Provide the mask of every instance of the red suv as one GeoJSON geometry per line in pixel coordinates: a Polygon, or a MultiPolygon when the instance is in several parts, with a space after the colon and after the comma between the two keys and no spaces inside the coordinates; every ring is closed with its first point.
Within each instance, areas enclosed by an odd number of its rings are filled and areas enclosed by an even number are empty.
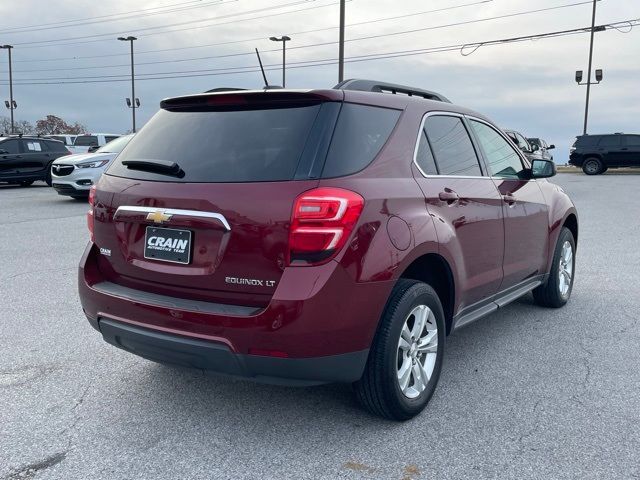
{"type": "Polygon", "coordinates": [[[353,382],[358,400],[373,413],[392,419],[405,420],[421,412],[433,393],[442,367],[446,335],[532,291],[538,304],[558,308],[568,301],[573,283],[578,224],[575,207],[561,188],[542,179],[556,174],[552,162],[536,159],[532,165],[500,129],[482,115],[452,104],[434,92],[362,80],[349,80],[327,90],[277,90],[206,93],[163,100],[160,110],[131,141],[91,192],[88,224],[91,236],[79,268],[79,292],[86,317],[108,343],[151,360],[285,385],[311,385],[329,382],[353,382]]]}

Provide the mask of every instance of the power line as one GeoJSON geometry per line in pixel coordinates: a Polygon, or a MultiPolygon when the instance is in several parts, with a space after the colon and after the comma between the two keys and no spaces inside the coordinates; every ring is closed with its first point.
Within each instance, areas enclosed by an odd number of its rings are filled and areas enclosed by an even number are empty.
{"type": "MultiPolygon", "coordinates": [[[[471,24],[544,12],[565,8],[578,6],[591,3],[591,0],[587,0],[579,2],[544,8],[506,14],[478,19],[432,26],[382,34],[351,38],[344,41],[348,43],[358,41],[413,33],[471,24]]],[[[206,60],[242,56],[253,55],[253,52],[238,53],[208,56],[173,60],[163,60],[148,62],[138,62],[137,65],[151,65],[184,62],[189,61],[206,60]]],[[[335,45],[336,41],[322,42],[289,47],[289,50],[293,50],[310,48],[322,46],[335,45]]],[[[365,22],[360,22],[357,24],[374,23],[389,19],[405,18],[406,14],[398,17],[391,17],[372,20],[365,22]]],[[[129,66],[124,64],[107,66],[89,67],[94,69],[111,68],[129,66]]],[[[49,69],[31,70],[32,72],[41,71],[65,71],[69,68],[59,68],[57,69],[49,69]]],[[[53,80],[69,78],[73,77],[53,77],[45,79],[53,80]]],[[[302,32],[294,32],[289,35],[298,35],[302,32]]],[[[280,50],[268,50],[265,52],[272,52],[280,50]]],[[[327,28],[322,29],[317,29],[312,31],[326,30],[327,28]]],[[[76,78],[99,78],[97,77],[83,77],[76,78]]],[[[116,77],[119,75],[110,75],[110,77],[116,77]]],[[[337,27],[328,27],[332,29],[337,27]]],[[[29,71],[20,71],[23,73],[29,71]]]]}
{"type": "MultiPolygon", "coordinates": [[[[427,14],[453,10],[492,2],[494,0],[478,0],[473,2],[429,10],[410,13],[391,17],[387,17],[347,24],[346,27],[351,27],[380,22],[389,20],[393,20],[427,14]]],[[[178,51],[201,48],[264,40],[264,36],[216,43],[203,44],[142,51],[135,53],[138,55],[161,53],[171,51],[178,51]]],[[[17,60],[13,63],[36,63],[56,61],[74,60],[112,57],[125,56],[127,54],[117,53],[111,54],[67,57],[33,59],[27,60],[17,60]]],[[[293,32],[287,32],[288,35],[298,35],[338,29],[337,25],[336,26],[293,32]]],[[[308,9],[301,9],[285,13],[292,13],[308,9]]],[[[48,71],[51,69],[44,69],[40,71],[48,71]]],[[[251,54],[255,54],[252,50],[251,54]]],[[[337,4],[335,3],[328,6],[337,4]]]]}
{"type": "MultiPolygon", "coordinates": [[[[204,18],[144,28],[136,28],[136,34],[153,30],[165,29],[171,27],[191,25],[217,19],[237,17],[253,13],[275,10],[312,2],[316,0],[298,0],[293,2],[272,6],[255,9],[213,17],[204,18]]],[[[23,48],[37,48],[33,45],[48,44],[45,46],[68,45],[71,43],[57,43],[67,41],[96,39],[100,38],[100,42],[105,40],[100,37],[109,37],[109,41],[115,36],[129,33],[129,30],[120,30],[107,33],[53,39],[32,41],[28,42],[13,42],[14,47],[20,46],[23,48]]],[[[146,36],[167,32],[145,33],[146,36]]],[[[203,27],[196,27],[190,26],[189,30],[203,27]]],[[[179,29],[169,31],[181,31],[179,29]]]]}
{"type": "Polygon", "coordinates": [[[10,34],[23,33],[30,33],[40,31],[89,25],[99,23],[115,22],[129,19],[180,12],[188,10],[220,5],[226,3],[235,2],[239,0],[216,0],[203,2],[202,0],[191,0],[191,1],[163,6],[105,15],[42,24],[0,29],[0,33],[10,34]]]}
{"type": "MultiPolygon", "coordinates": [[[[471,47],[475,51],[482,46],[492,46],[573,35],[591,32],[589,27],[578,28],[530,35],[497,39],[485,41],[408,50],[352,56],[345,59],[345,63],[353,63],[411,56],[438,53],[452,51],[458,51],[462,53],[465,48],[471,47]]],[[[237,74],[252,73],[261,71],[257,67],[252,66],[233,67],[193,71],[203,73],[174,72],[158,72],[147,77],[139,78],[140,81],[170,79],[204,77],[237,74]]],[[[44,82],[21,82],[15,84],[24,85],[52,85],[102,83],[114,83],[128,81],[128,78],[116,79],[105,79],[99,76],[98,79],[92,80],[44,82]]],[[[332,58],[289,63],[288,68],[307,68],[337,64],[337,59],[332,58]]],[[[640,25],[640,18],[602,25],[598,27],[607,30],[617,29],[623,26],[632,27],[640,25]]],[[[265,70],[280,70],[280,63],[266,65],[265,70]]]]}

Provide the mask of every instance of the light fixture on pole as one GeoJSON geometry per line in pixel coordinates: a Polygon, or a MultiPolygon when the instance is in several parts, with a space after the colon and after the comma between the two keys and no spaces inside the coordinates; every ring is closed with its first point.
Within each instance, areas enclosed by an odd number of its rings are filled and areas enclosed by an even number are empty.
{"type": "Polygon", "coordinates": [[[12,68],[12,53],[13,45],[0,45],[0,49],[4,49],[8,50],[9,72],[9,80],[10,98],[9,102],[5,102],[5,104],[10,111],[10,117],[11,131],[10,133],[14,134],[14,111],[18,104],[14,101],[13,96],[12,68]]]}
{"type": "Polygon", "coordinates": [[[272,41],[279,42],[283,42],[283,51],[282,72],[282,87],[285,88],[286,86],[286,79],[285,75],[286,67],[286,42],[292,39],[288,36],[284,35],[278,38],[273,36],[269,38],[272,41]]]}
{"type": "Polygon", "coordinates": [[[595,27],[597,2],[601,0],[593,0],[592,13],[592,22],[590,32],[590,41],[587,76],[587,82],[582,84],[582,71],[576,72],[576,82],[580,85],[587,85],[585,107],[584,124],[583,135],[587,134],[588,119],[591,85],[599,83],[602,79],[602,70],[596,70],[596,82],[591,82],[592,74],[592,66],[594,42],[594,33],[606,30],[604,26],[595,27]],[[578,72],[580,76],[578,79],[578,72]]]}
{"type": "Polygon", "coordinates": [[[137,108],[141,105],[139,99],[135,97],[135,79],[134,60],[134,56],[133,41],[137,40],[137,38],[133,36],[129,36],[127,37],[118,37],[118,41],[126,41],[130,42],[131,71],[131,99],[127,98],[126,100],[127,104],[132,110],[132,132],[136,133],[136,117],[135,113],[137,108]]]}

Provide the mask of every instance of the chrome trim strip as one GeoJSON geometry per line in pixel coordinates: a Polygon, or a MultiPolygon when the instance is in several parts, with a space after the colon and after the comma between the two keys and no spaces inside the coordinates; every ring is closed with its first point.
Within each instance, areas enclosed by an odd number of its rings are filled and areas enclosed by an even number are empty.
{"type": "Polygon", "coordinates": [[[117,216],[119,212],[138,213],[153,213],[159,211],[165,214],[175,216],[186,216],[215,219],[221,223],[227,231],[232,230],[227,220],[223,215],[218,213],[192,210],[188,210],[164,208],[153,207],[133,206],[121,206],[117,208],[115,216],[117,216]]]}

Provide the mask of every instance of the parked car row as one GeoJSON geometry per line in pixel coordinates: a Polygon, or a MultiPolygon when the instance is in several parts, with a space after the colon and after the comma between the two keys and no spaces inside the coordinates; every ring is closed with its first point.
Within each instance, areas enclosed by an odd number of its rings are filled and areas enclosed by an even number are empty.
{"type": "Polygon", "coordinates": [[[555,145],[548,145],[547,142],[539,138],[527,138],[520,133],[514,130],[507,129],[505,132],[514,143],[525,155],[529,160],[540,159],[553,161],[553,157],[548,151],[555,149],[555,145]]]}
{"type": "Polygon", "coordinates": [[[35,181],[41,180],[54,187],[59,194],[79,198],[86,198],[90,187],[96,182],[110,163],[131,139],[132,135],[121,136],[98,134],[94,136],[101,142],[111,139],[92,153],[73,154],[67,143],[72,140],[76,142],[84,137],[90,137],[93,135],[82,135],[70,140],[71,135],[60,135],[43,137],[23,136],[12,136],[0,137],[0,182],[15,184],[26,186],[30,185],[35,181]]]}

